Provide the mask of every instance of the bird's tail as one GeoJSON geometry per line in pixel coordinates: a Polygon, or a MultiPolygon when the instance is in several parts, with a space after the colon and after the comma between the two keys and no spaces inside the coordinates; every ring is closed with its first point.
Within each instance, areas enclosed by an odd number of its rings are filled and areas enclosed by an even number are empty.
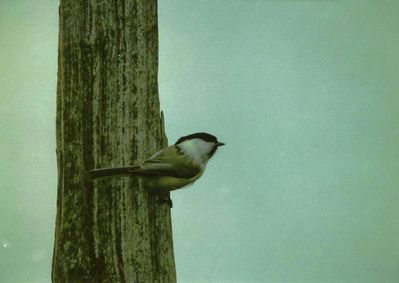
{"type": "Polygon", "coordinates": [[[95,169],[88,171],[88,177],[91,179],[95,179],[113,176],[122,175],[120,176],[134,174],[134,171],[140,167],[138,166],[127,166],[129,167],[125,167],[107,168],[95,169]]]}

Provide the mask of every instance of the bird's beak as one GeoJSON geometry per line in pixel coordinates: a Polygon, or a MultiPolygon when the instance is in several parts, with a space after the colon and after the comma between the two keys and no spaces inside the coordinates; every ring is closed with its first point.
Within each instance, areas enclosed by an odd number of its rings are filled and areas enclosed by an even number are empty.
{"type": "Polygon", "coordinates": [[[219,146],[223,146],[226,144],[222,142],[218,142],[216,145],[219,147],[219,146]]]}

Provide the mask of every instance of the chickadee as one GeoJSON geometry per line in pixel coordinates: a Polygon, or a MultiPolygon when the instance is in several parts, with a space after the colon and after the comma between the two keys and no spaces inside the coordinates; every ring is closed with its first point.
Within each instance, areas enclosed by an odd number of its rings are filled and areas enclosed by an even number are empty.
{"type": "Polygon", "coordinates": [[[133,166],[113,168],[94,169],[88,172],[90,177],[93,179],[119,175],[131,175],[143,177],[145,182],[145,187],[152,192],[167,194],[168,196],[169,205],[171,206],[171,201],[168,192],[179,189],[191,184],[203,175],[208,161],[215,153],[219,146],[226,145],[218,141],[216,137],[207,133],[195,133],[190,135],[184,136],[177,140],[175,144],[159,151],[150,157],[139,166],[133,166]]]}

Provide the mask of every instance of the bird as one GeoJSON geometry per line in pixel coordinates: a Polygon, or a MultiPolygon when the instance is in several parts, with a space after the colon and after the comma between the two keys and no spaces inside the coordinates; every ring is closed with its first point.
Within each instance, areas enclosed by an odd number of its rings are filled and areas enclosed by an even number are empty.
{"type": "Polygon", "coordinates": [[[88,171],[89,178],[93,180],[100,178],[116,176],[135,176],[144,178],[145,188],[154,193],[165,196],[164,200],[172,207],[172,203],[169,192],[180,189],[192,184],[202,176],[205,170],[207,163],[214,155],[218,148],[226,144],[221,142],[213,135],[203,132],[199,132],[180,137],[175,143],[157,152],[144,161],[142,164],[134,166],[95,169],[88,171]]]}

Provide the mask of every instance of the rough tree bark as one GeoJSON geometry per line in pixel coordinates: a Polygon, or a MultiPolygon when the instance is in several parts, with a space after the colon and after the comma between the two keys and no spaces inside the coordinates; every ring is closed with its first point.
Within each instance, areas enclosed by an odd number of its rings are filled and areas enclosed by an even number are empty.
{"type": "Polygon", "coordinates": [[[57,135],[58,187],[57,211],[52,273],[52,282],[176,282],[173,252],[170,209],[165,203],[157,203],[154,196],[148,195],[138,178],[113,178],[92,182],[85,177],[85,172],[93,168],[117,166],[137,164],[167,144],[159,104],[157,84],[158,52],[157,8],[156,0],[60,0],[60,12],[57,105],[57,135]]]}

